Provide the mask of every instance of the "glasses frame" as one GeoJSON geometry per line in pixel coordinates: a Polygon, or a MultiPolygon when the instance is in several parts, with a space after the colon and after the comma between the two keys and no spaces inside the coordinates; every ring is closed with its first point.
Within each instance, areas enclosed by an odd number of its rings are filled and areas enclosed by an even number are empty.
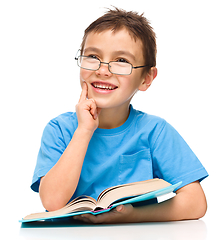
{"type": "MultiPolygon", "coordinates": [[[[100,62],[99,65],[100,66],[96,69],[90,69],[82,67],[78,64],[78,61],[80,57],[91,58],[88,56],[81,55],[77,57],[76,55],[75,59],[77,62],[77,64],[80,68],[92,71],[96,71],[100,69],[101,65],[102,64],[106,64],[108,65],[108,69],[110,73],[118,75],[129,75],[131,74],[133,69],[137,69],[147,67],[149,67],[147,66],[151,67],[151,65],[135,66],[134,66],[130,63],[128,62],[127,64],[131,65],[131,69],[130,73],[126,74],[122,74],[116,73],[111,71],[110,67],[110,63],[115,62],[117,61],[110,61],[109,63],[100,61],[99,59],[95,59],[98,60],[100,62]]],[[[78,53],[80,51],[79,49],[78,53]]]]}

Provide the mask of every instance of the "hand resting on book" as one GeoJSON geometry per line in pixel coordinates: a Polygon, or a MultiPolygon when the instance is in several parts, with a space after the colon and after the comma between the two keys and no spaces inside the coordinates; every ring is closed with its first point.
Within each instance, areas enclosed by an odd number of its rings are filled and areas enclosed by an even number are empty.
{"type": "Polygon", "coordinates": [[[135,222],[135,219],[133,218],[134,208],[131,204],[128,204],[124,205],[120,205],[118,206],[114,209],[109,212],[96,215],[88,214],[79,215],[72,217],[76,220],[79,220],[84,222],[87,223],[92,223],[96,224],[103,223],[109,224],[114,223],[130,223],[135,222]]]}

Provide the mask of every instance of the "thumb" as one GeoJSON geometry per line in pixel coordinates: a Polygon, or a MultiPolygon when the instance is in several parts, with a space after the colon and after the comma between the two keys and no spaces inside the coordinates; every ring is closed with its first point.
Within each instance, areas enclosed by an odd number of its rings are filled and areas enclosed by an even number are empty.
{"type": "Polygon", "coordinates": [[[120,205],[116,207],[117,212],[122,212],[129,211],[133,208],[132,204],[128,204],[124,205],[120,205]]]}
{"type": "Polygon", "coordinates": [[[124,209],[125,208],[124,205],[120,205],[116,207],[117,212],[122,212],[124,209]]]}
{"type": "Polygon", "coordinates": [[[98,116],[99,116],[102,109],[101,108],[97,108],[97,112],[98,116]]]}

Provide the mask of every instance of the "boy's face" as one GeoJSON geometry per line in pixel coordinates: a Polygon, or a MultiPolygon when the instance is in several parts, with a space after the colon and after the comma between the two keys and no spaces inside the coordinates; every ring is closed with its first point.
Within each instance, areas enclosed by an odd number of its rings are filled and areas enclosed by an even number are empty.
{"type": "MultiPolygon", "coordinates": [[[[123,106],[128,106],[133,95],[139,90],[145,90],[149,87],[144,86],[144,81],[146,76],[142,74],[143,68],[137,69],[133,69],[131,75],[117,75],[110,72],[107,64],[101,64],[100,68],[95,71],[86,70],[81,68],[80,73],[81,86],[85,80],[88,87],[88,98],[93,98],[99,108],[111,108],[123,106]],[[112,90],[105,90],[104,87],[111,87],[112,90]]],[[[83,55],[98,58],[102,62],[108,63],[111,61],[126,61],[130,63],[134,66],[140,66],[144,65],[142,42],[139,39],[135,42],[124,28],[123,29],[114,33],[110,30],[99,33],[95,33],[91,32],[87,37],[83,51],[83,55]]]]}

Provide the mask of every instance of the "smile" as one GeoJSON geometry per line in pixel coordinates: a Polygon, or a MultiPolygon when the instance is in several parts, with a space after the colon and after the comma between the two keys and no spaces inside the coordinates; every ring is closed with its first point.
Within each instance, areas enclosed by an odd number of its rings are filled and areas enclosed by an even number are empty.
{"type": "Polygon", "coordinates": [[[92,86],[97,89],[106,90],[113,90],[117,88],[117,86],[107,83],[103,83],[96,82],[92,83],[92,86]]]}

